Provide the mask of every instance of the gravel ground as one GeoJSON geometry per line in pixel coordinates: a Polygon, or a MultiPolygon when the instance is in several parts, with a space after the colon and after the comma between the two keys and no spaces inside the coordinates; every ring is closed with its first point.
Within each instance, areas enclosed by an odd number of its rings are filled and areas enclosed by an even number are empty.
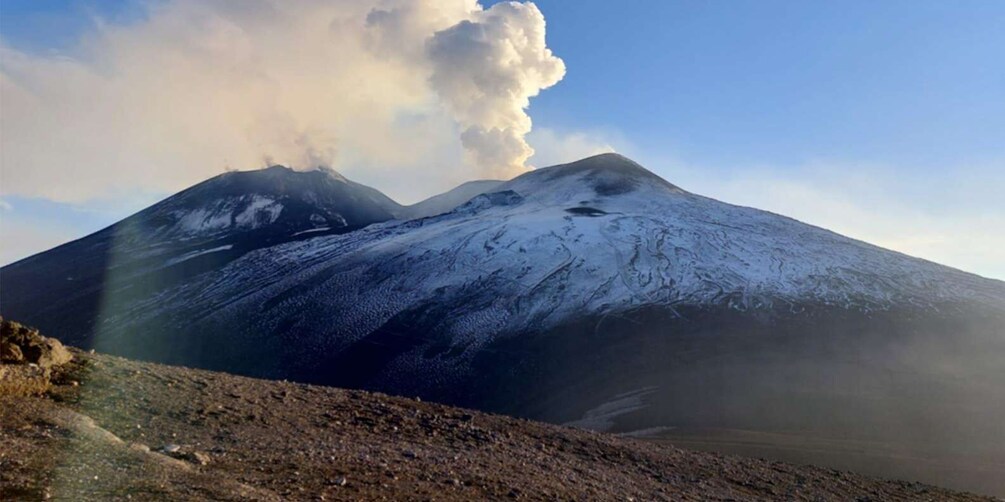
{"type": "Polygon", "coordinates": [[[834,470],[684,450],[665,445],[493,415],[380,394],[247,378],[199,370],[153,364],[75,351],[75,359],[57,374],[48,395],[37,397],[0,396],[0,498],[4,500],[419,500],[521,499],[526,500],[990,500],[915,483],[880,480],[834,470]]]}

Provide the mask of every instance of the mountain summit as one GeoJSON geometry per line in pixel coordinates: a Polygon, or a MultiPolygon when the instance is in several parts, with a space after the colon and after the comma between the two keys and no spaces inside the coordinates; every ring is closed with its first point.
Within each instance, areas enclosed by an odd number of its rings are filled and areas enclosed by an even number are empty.
{"type": "Polygon", "coordinates": [[[228,233],[264,230],[291,232],[324,229],[358,228],[372,223],[390,220],[400,206],[377,190],[349,181],[334,170],[325,168],[309,171],[296,171],[283,166],[275,165],[262,170],[225,173],[190,188],[144,211],[126,221],[131,225],[142,228],[163,240],[202,238],[228,233]]]}
{"type": "Polygon", "coordinates": [[[682,190],[628,158],[616,153],[605,153],[586,158],[572,163],[538,169],[523,175],[512,181],[521,180],[523,186],[537,185],[550,188],[563,182],[584,183],[591,188],[600,196],[610,196],[622,194],[644,187],[659,189],[674,193],[684,193],[682,190]]]}
{"type": "Polygon", "coordinates": [[[314,235],[345,233],[375,223],[393,219],[401,206],[375,189],[348,180],[333,170],[325,168],[309,171],[296,171],[283,166],[275,165],[261,170],[226,172],[180,192],[98,232],[4,267],[1,274],[5,285],[2,295],[3,312],[20,312],[42,307],[49,322],[62,330],[82,328],[81,322],[91,326],[108,291],[123,288],[134,291],[137,298],[218,268],[251,251],[314,235]]]}

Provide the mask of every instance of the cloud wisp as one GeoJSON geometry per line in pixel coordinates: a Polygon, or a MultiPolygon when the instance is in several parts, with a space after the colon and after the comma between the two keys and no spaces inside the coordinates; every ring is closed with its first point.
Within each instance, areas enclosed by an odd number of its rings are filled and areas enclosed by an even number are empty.
{"type": "Polygon", "coordinates": [[[420,191],[441,188],[444,182],[483,177],[511,176],[522,171],[533,152],[525,138],[531,129],[528,100],[564,77],[564,63],[545,46],[545,19],[534,4],[502,2],[485,9],[475,0],[329,0],[231,2],[220,0],[172,0],[149,4],[145,19],[128,25],[102,24],[64,54],[33,54],[0,44],[0,93],[3,103],[0,144],[4,194],[77,202],[136,189],[171,192],[229,168],[246,169],[271,161],[305,169],[323,164],[348,171],[375,169],[374,179],[410,178],[420,191]]]}

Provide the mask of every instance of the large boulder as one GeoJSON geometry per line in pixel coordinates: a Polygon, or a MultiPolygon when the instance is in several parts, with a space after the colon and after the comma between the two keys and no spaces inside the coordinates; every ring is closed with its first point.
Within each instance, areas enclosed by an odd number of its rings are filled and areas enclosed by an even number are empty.
{"type": "Polygon", "coordinates": [[[0,395],[34,395],[44,393],[51,385],[51,377],[53,369],[72,360],[72,354],[57,340],[43,336],[36,330],[18,323],[0,318],[0,395]]]}
{"type": "Polygon", "coordinates": [[[58,340],[42,336],[38,330],[22,325],[18,323],[0,318],[0,361],[4,364],[34,364],[47,369],[64,364],[72,360],[72,355],[58,340]]]}

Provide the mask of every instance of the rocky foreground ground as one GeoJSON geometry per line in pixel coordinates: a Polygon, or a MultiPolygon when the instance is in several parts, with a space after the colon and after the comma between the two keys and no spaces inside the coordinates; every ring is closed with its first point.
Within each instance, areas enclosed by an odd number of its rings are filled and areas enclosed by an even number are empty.
{"type": "MultiPolygon", "coordinates": [[[[238,377],[226,374],[139,362],[69,349],[73,360],[56,364],[6,360],[5,367],[36,365],[49,381],[31,393],[22,386],[0,387],[0,500],[451,500],[507,499],[544,500],[987,500],[977,496],[914,483],[881,480],[833,470],[683,450],[665,445],[481,413],[380,394],[238,377]]],[[[15,372],[0,372],[7,383],[15,372]]]]}

